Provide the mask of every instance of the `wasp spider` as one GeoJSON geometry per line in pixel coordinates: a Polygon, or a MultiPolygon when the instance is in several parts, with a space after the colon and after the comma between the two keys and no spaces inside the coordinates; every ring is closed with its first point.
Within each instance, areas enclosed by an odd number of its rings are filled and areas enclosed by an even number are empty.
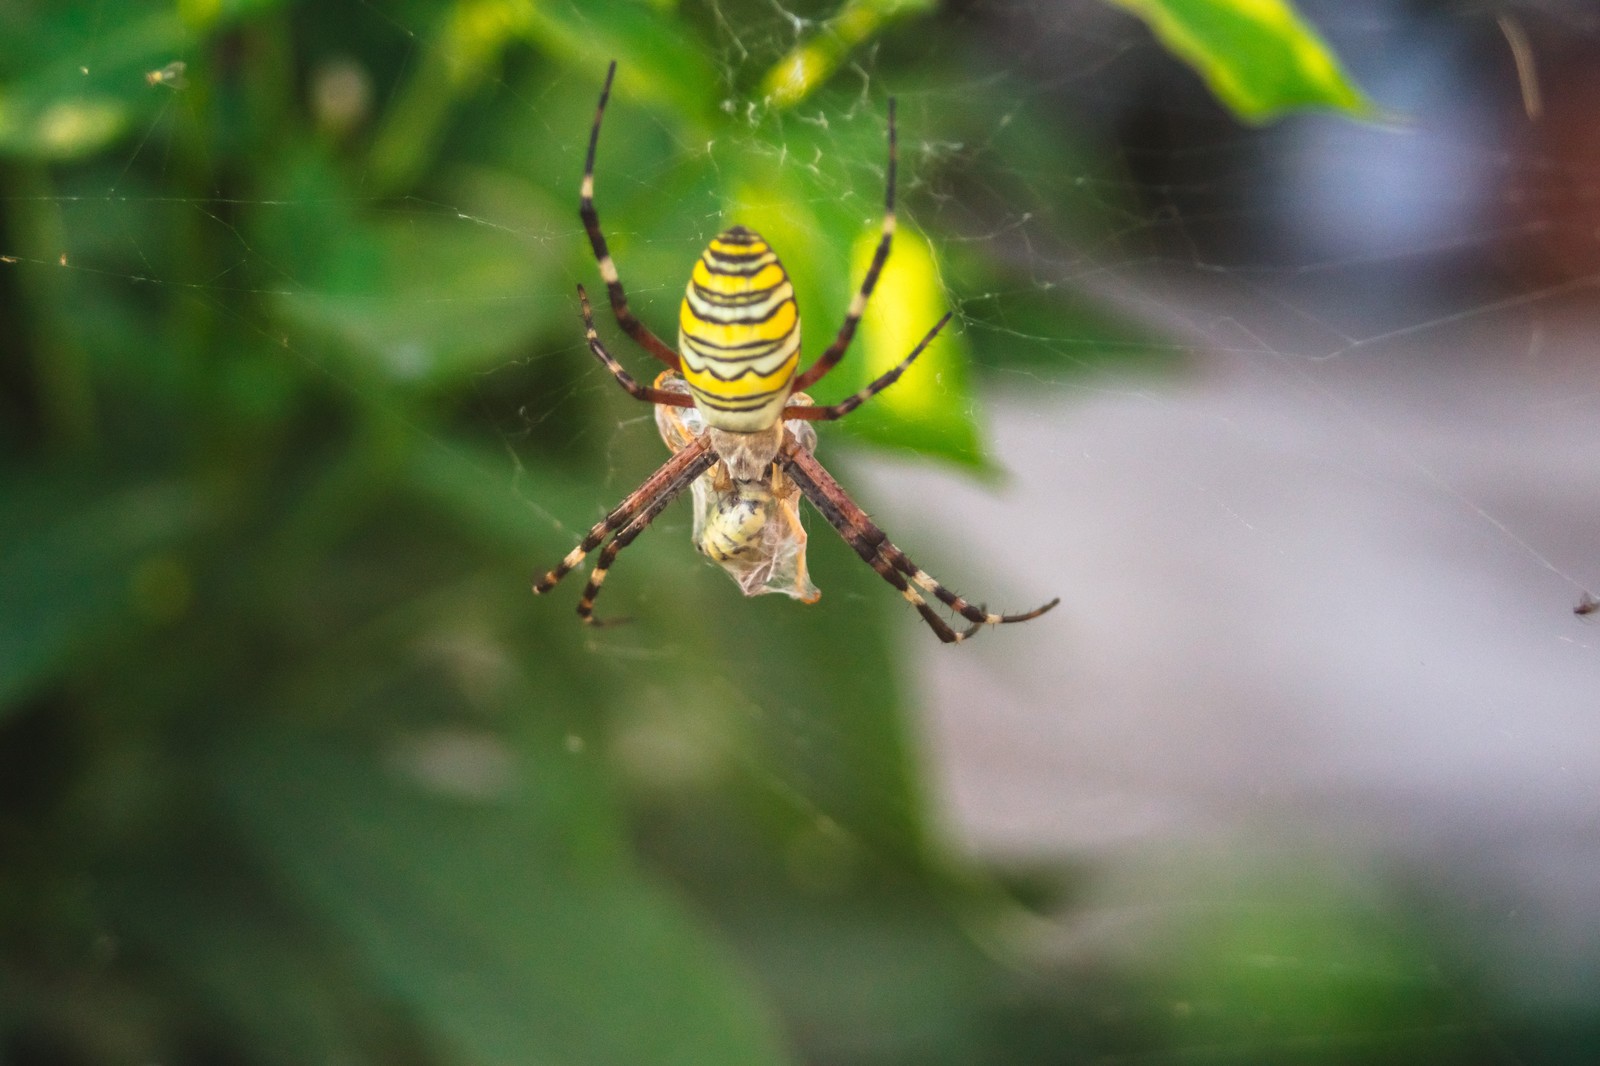
{"type": "Polygon", "coordinates": [[[697,485],[696,545],[735,576],[747,595],[779,591],[812,603],[819,595],[806,574],[804,533],[798,521],[798,496],[808,498],[857,554],[909,601],[943,642],[961,642],[984,626],[1032,620],[1057,605],[1058,598],[1023,614],[994,614],[954,593],[913,563],[858,507],[813,456],[816,438],[810,422],[840,419],[897,380],[951,318],[946,314],[899,364],[839,404],[817,406],[802,391],[836,366],[848,347],[890,252],[895,223],[896,134],[894,100],[889,101],[887,187],[882,235],[866,275],[835,338],[810,367],[800,373],[800,320],[792,285],[776,254],[758,234],[736,225],[715,237],[695,264],[679,316],[679,351],[669,348],[632,313],[593,203],[595,148],[617,65],[610,64],[590,135],[580,194],[580,214],[620,328],[668,368],[648,387],[640,385],[608,352],[598,335],[583,285],[578,290],[589,350],[632,396],[657,405],[659,427],[674,455],[592,529],[558,566],[533,583],[535,594],[546,593],[607,539],[576,609],[584,624],[599,625],[592,608],[614,559],[685,489],[697,485]],[[958,630],[928,604],[926,591],[967,622],[958,630]]]}

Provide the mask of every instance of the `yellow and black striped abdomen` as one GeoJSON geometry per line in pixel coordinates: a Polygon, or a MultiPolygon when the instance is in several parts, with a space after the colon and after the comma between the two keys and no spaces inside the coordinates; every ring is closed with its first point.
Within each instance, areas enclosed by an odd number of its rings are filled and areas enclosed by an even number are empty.
{"type": "Polygon", "coordinates": [[[790,279],[774,252],[758,234],[737,225],[715,237],[695,265],[680,313],[680,369],[708,425],[735,432],[754,432],[771,427],[778,419],[790,393],[799,357],[800,335],[798,312],[790,279]]]}

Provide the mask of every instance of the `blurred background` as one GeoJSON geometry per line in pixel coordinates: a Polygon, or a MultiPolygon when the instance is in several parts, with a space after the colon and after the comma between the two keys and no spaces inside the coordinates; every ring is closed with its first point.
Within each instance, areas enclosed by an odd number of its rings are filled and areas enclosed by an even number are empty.
{"type": "MultiPolygon", "coordinates": [[[[1600,615],[1574,611],[1600,584],[1600,183],[1600,18],[1582,3],[1319,2],[1299,6],[1363,94],[1336,108],[1249,109],[1210,66],[1103,2],[443,2],[295,4],[270,0],[0,4],[0,1064],[586,1063],[1595,1062],[1600,1050],[1600,615]],[[949,648],[812,513],[813,606],[740,592],[694,551],[683,503],[620,555],[598,609],[633,624],[591,631],[573,617],[581,577],[536,600],[527,586],[666,457],[651,418],[586,352],[574,285],[600,285],[575,208],[594,102],[610,59],[620,65],[596,165],[597,202],[636,312],[667,339],[691,262],[726,224],[760,229],[794,275],[813,354],[831,335],[870,256],[882,210],[888,97],[899,100],[901,235],[855,349],[813,392],[832,402],[895,362],[945,309],[954,327],[901,384],[821,434],[820,459],[918,562],[972,599],[1012,612],[1061,595],[1055,613],[949,648]]],[[[636,377],[655,369],[606,317],[599,330],[636,377]]]]}

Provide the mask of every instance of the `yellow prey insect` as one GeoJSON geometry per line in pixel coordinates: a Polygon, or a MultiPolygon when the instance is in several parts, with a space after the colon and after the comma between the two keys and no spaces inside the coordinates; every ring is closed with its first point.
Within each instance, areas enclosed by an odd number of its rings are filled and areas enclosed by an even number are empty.
{"type": "Polygon", "coordinates": [[[669,348],[632,314],[592,202],[597,141],[617,64],[609,68],[590,135],[580,194],[580,214],[618,323],[628,336],[668,367],[650,387],[642,386],[617,362],[599,339],[586,291],[578,287],[588,347],[632,396],[657,405],[657,425],[673,456],[591,530],[558,566],[533,583],[535,594],[548,592],[608,537],[576,609],[584,624],[601,625],[592,608],[614,559],[684,490],[694,486],[696,546],[734,576],[747,596],[777,591],[811,603],[820,596],[806,573],[804,532],[799,523],[798,498],[804,494],[860,557],[909,601],[943,642],[961,642],[985,626],[1026,621],[1055,607],[1059,598],[1024,614],[995,615],[952,592],[917,566],[880,531],[815,459],[816,434],[808,423],[841,418],[896,381],[951,318],[946,314],[899,364],[839,404],[816,406],[802,391],[836,366],[848,347],[890,252],[895,225],[894,196],[897,155],[894,100],[889,100],[887,186],[882,236],[862,284],[834,340],[807,370],[800,372],[800,322],[792,284],[776,254],[758,234],[736,225],[714,237],[695,265],[679,315],[679,351],[669,348]],[[969,623],[958,631],[931,607],[921,592],[929,593],[969,623]]]}
{"type": "MultiPolygon", "coordinates": [[[[815,603],[822,594],[809,580],[806,558],[807,535],[799,518],[800,489],[792,480],[763,478],[744,482],[735,481],[719,463],[695,480],[690,488],[693,504],[693,540],[698,550],[727,571],[747,596],[778,592],[808,603],[815,603]]],[[[680,452],[705,433],[706,424],[698,408],[655,407],[657,429],[672,453],[680,452]]],[[[809,422],[790,420],[785,427],[809,451],[815,450],[816,432],[809,422]]],[[[670,371],[662,371],[655,383],[658,388],[688,393],[688,383],[670,371]]],[[[810,404],[809,396],[792,394],[796,402],[810,404]]]]}

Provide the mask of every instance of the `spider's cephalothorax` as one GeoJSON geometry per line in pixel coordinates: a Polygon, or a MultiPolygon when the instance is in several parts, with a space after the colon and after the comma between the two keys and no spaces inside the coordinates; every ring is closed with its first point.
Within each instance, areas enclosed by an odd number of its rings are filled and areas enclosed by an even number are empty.
{"type": "Polygon", "coordinates": [[[801,333],[793,285],[773,249],[758,235],[742,226],[734,226],[713,239],[695,264],[679,316],[679,350],[682,373],[707,424],[724,431],[749,433],[764,430],[776,423],[788,399],[799,361],[801,333]]]}
{"type": "Polygon", "coordinates": [[[947,313],[903,360],[860,391],[833,405],[817,406],[801,391],[836,366],[848,347],[890,252],[895,226],[894,199],[896,152],[894,100],[890,99],[884,228],[871,263],[834,339],[806,371],[798,373],[800,328],[792,284],[776,255],[760,236],[738,225],[715,237],[695,265],[680,313],[680,355],[634,317],[595,211],[593,170],[600,127],[615,71],[611,63],[592,127],[580,193],[580,214],[618,324],[632,339],[669,368],[650,387],[642,386],[609,354],[599,337],[585,290],[578,286],[588,348],[632,396],[658,405],[658,424],[673,456],[591,530],[558,566],[533,583],[534,593],[547,592],[608,538],[577,607],[581,620],[594,625],[593,604],[616,556],[679,494],[694,485],[697,546],[732,575],[747,595],[779,591],[811,603],[819,595],[806,577],[804,531],[799,527],[798,498],[805,496],[867,564],[901,593],[942,641],[959,643],[985,626],[1026,621],[1049,611],[1058,599],[1023,614],[995,614],[962,598],[913,563],[853,501],[814,457],[816,435],[806,423],[841,418],[899,379],[951,317],[947,313]],[[925,591],[969,623],[957,631],[922,596],[925,591]]]}

